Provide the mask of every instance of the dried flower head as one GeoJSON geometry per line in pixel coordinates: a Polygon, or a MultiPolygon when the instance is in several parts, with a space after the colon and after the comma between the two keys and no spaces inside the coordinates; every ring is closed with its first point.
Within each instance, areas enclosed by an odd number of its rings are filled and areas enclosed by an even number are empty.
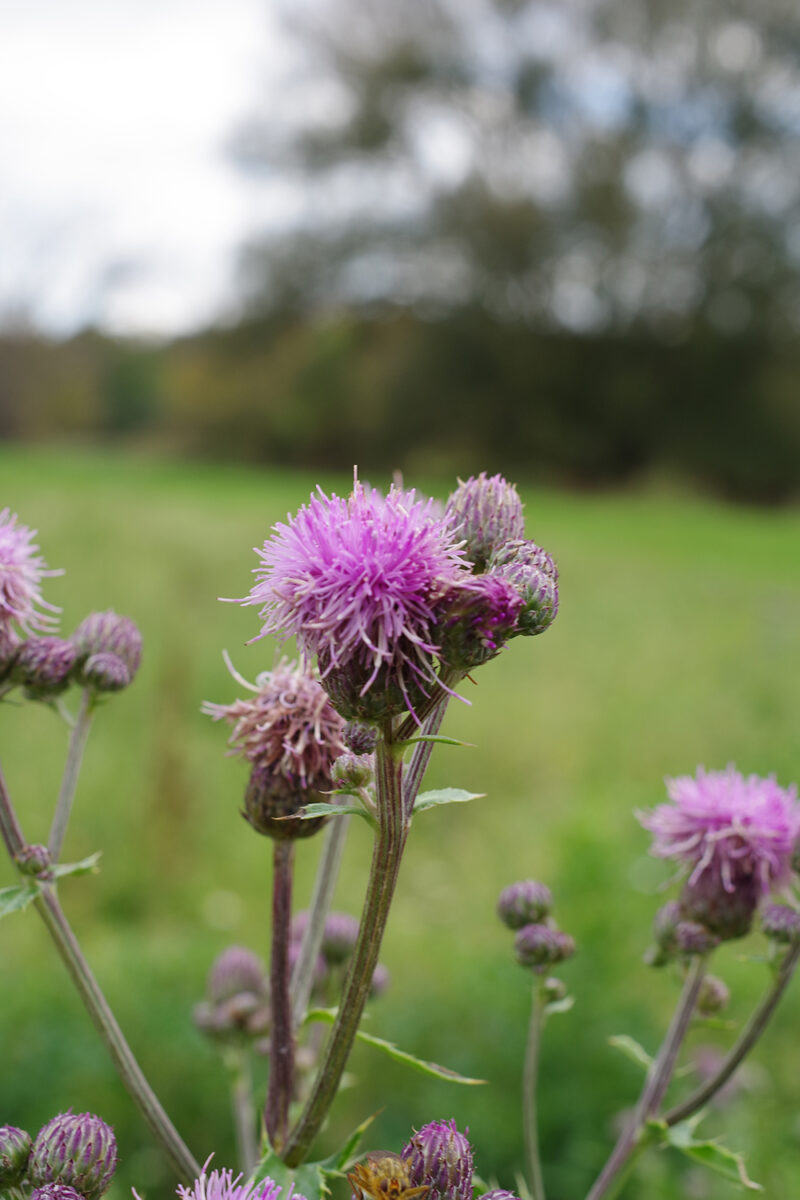
{"type": "MultiPolygon", "coordinates": [[[[323,683],[332,672],[346,670],[353,697],[364,696],[376,685],[389,694],[394,687],[406,708],[413,708],[413,686],[435,682],[434,659],[437,649],[433,633],[437,600],[467,569],[457,542],[443,521],[434,516],[433,501],[418,499],[415,492],[393,488],[386,497],[356,480],[350,498],[329,497],[320,490],[292,519],[274,526],[274,535],[258,553],[262,561],[256,572],[259,580],[243,603],[257,605],[264,623],[260,634],[295,635],[305,658],[318,657],[323,683]]],[[[363,716],[353,703],[345,714],[351,720],[363,716]]]]}
{"type": "Polygon", "coordinates": [[[33,1185],[40,1188],[47,1184],[60,1183],[76,1189],[87,1200],[97,1200],[108,1190],[116,1168],[117,1158],[116,1140],[113,1129],[98,1117],[90,1113],[76,1114],[69,1112],[56,1116],[41,1129],[35,1139],[29,1165],[29,1179],[33,1185]]]}
{"type": "Polygon", "coordinates": [[[18,523],[18,517],[6,507],[0,510],[0,626],[15,622],[24,633],[46,632],[58,626],[54,614],[61,611],[43,599],[41,592],[42,578],[63,574],[62,570],[48,569],[44,558],[38,553],[39,547],[33,541],[36,531],[18,523]]]}
{"type": "Polygon", "coordinates": [[[435,1121],[425,1125],[418,1132],[414,1132],[409,1142],[402,1151],[402,1158],[407,1165],[412,1184],[418,1186],[427,1184],[430,1188],[427,1200],[471,1200],[472,1192],[473,1160],[472,1148],[466,1135],[458,1132],[455,1120],[435,1121]]]}
{"type": "Polygon", "coordinates": [[[32,1147],[32,1140],[27,1132],[9,1125],[2,1125],[0,1129],[0,1190],[16,1187],[24,1179],[32,1147]]]}

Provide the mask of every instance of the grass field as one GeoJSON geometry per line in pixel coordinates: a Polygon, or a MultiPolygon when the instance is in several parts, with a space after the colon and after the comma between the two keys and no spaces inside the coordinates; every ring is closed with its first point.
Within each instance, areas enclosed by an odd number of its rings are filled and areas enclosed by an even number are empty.
{"type": "MultiPolygon", "coordinates": [[[[515,878],[539,877],[554,889],[558,919],[577,939],[580,954],[562,970],[577,998],[574,1010],[548,1025],[540,1084],[548,1200],[578,1200],[608,1150],[615,1114],[636,1097],[638,1069],[607,1046],[608,1036],[628,1031],[654,1050],[676,995],[676,980],[640,962],[667,872],[647,856],[647,838],[631,814],[663,798],[663,777],[734,762],[743,770],[797,779],[800,702],[800,513],[734,509],[666,494],[574,495],[521,486],[529,535],[552,551],[561,569],[561,613],[545,637],[517,641],[462,689],[472,706],[452,703],[445,729],[476,748],[437,748],[428,785],[453,784],[488,794],[471,805],[435,810],[415,822],[384,950],[393,985],[371,1014],[370,1029],[414,1052],[491,1082],[473,1090],[428,1080],[360,1049],[351,1064],[359,1085],[341,1093],[324,1139],[328,1147],[367,1114],[380,1109],[371,1145],[397,1149],[411,1126],[451,1115],[470,1127],[480,1171],[511,1188],[522,1157],[517,1098],[530,987],[493,912],[498,892],[515,878]]],[[[143,630],[146,656],[137,682],[98,714],[65,852],[70,860],[103,849],[101,874],[63,884],[64,904],[142,1064],[197,1157],[233,1161],[224,1070],[189,1022],[213,956],[232,940],[267,952],[269,849],[237,816],[246,773],[224,755],[224,732],[199,713],[203,699],[230,700],[237,694],[220,657],[225,646],[248,678],[273,664],[274,645],[245,643],[258,629],[255,611],[216,600],[248,592],[254,553],[274,522],[308,498],[312,476],[169,464],[112,455],[0,447],[0,500],[36,528],[47,560],[67,572],[46,587],[68,633],[89,610],[112,607],[135,618],[143,630]]],[[[119,1085],[33,911],[0,924],[0,1120],[34,1130],[57,1110],[96,1111],[116,1125],[123,1162],[111,1196],[119,1200],[132,1184],[153,1200],[172,1194],[169,1173],[119,1085]]],[[[800,1194],[798,1032],[798,989],[786,1001],[745,1082],[754,1094],[708,1122],[748,1155],[751,1172],[777,1200],[800,1194]]],[[[44,706],[6,706],[0,724],[0,760],[30,840],[45,840],[66,746],[66,728],[44,706]]],[[[625,1194],[632,1198],[727,1197],[733,1187],[660,1156],[644,1164],[625,1194]]],[[[766,979],[763,966],[742,958],[763,948],[756,938],[725,948],[718,967],[732,988],[731,1020],[743,1020],[766,979]]],[[[366,831],[351,834],[336,906],[359,911],[369,851],[366,831]]],[[[318,841],[299,847],[298,901],[310,891],[318,841]]],[[[731,1031],[693,1033],[691,1044],[729,1041],[731,1031]]],[[[444,497],[451,482],[414,481],[444,497]]],[[[347,489],[347,479],[321,478],[323,488],[347,489]]],[[[10,867],[0,861],[0,887],[13,881],[10,867]]]]}

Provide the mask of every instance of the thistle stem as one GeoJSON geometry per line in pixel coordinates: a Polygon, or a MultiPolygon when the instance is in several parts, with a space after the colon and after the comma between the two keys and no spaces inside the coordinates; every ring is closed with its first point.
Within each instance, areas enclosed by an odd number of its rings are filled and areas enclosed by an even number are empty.
{"type": "Polygon", "coordinates": [[[336,1018],[327,1042],[305,1107],[284,1148],[283,1159],[290,1166],[296,1166],[304,1161],[334,1099],[354,1040],[369,992],[395,888],[408,828],[403,812],[402,759],[395,753],[391,727],[388,723],[376,750],[376,782],[379,818],[379,828],[375,841],[364,907],[357,939],[349,967],[336,1018]]]}
{"type": "Polygon", "coordinates": [[[290,995],[289,947],[291,922],[294,845],[290,839],[280,839],[273,842],[273,888],[270,981],[271,1023],[269,1080],[264,1116],[267,1131],[272,1147],[279,1152],[284,1144],[288,1130],[288,1116],[294,1081],[294,1044],[290,995]]]}
{"type": "Polygon", "coordinates": [[[258,1158],[255,1132],[256,1128],[256,1120],[252,1086],[252,1070],[248,1050],[238,1050],[230,1060],[232,1108],[238,1153],[239,1166],[246,1177],[250,1175],[256,1165],[258,1158]]]}
{"type": "MultiPolygon", "coordinates": [[[[200,1167],[180,1137],[144,1076],[82,952],[57,898],[54,887],[45,885],[34,903],[49,932],[72,980],[127,1090],[179,1178],[188,1185],[200,1174],[200,1167]]],[[[0,770],[0,831],[12,860],[28,847],[0,770]]]]}
{"type": "MultiPolygon", "coordinates": [[[[406,773],[404,783],[404,809],[407,820],[411,817],[415,801],[434,748],[434,742],[424,741],[415,745],[406,773]]],[[[441,727],[450,697],[446,693],[423,723],[422,732],[428,735],[435,735],[441,727]]]]}
{"type": "Polygon", "coordinates": [[[57,862],[60,856],[76,790],[81,764],[91,725],[94,705],[94,698],[91,688],[84,688],[82,695],[78,715],[70,734],[68,752],[48,841],[48,847],[52,862],[57,862]]]}
{"type": "Polygon", "coordinates": [[[313,984],[315,969],[324,933],[325,921],[331,906],[342,857],[350,819],[347,815],[331,820],[325,830],[322,849],[309,908],[308,920],[302,940],[300,954],[292,976],[290,990],[293,1024],[295,1028],[299,1027],[306,1014],[313,984]]]}
{"type": "Polygon", "coordinates": [[[538,1077],[539,1054],[546,1003],[542,981],[537,975],[534,980],[531,1014],[522,1083],[523,1127],[527,1169],[531,1192],[531,1200],[545,1200],[538,1136],[537,1102],[536,1098],[538,1077]]]}
{"type": "Polygon", "coordinates": [[[681,996],[658,1055],[649,1072],[635,1109],[634,1115],[625,1128],[598,1178],[588,1194],[586,1200],[598,1200],[608,1194],[618,1175],[647,1132],[646,1121],[656,1112],[671,1080],[679,1050],[689,1027],[705,972],[707,958],[699,955],[694,957],[688,971],[681,996]]]}
{"type": "Polygon", "coordinates": [[[773,1014],[800,960],[800,944],[795,944],[787,952],[773,982],[716,1073],[685,1100],[668,1111],[663,1118],[668,1126],[672,1126],[690,1116],[704,1106],[727,1082],[763,1033],[773,1014]]]}

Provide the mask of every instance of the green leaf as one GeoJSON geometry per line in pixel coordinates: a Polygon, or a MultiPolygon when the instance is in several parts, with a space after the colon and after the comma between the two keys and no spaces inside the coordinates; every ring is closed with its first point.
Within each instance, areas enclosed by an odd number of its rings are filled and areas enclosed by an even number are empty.
{"type": "Polygon", "coordinates": [[[568,995],[560,999],[552,1001],[547,1004],[544,1009],[544,1016],[547,1017],[567,1012],[571,1010],[575,1003],[575,997],[568,995]]]}
{"type": "Polygon", "coordinates": [[[414,805],[414,812],[420,812],[436,806],[469,801],[478,798],[483,798],[486,793],[473,793],[457,788],[445,788],[425,792],[418,795],[414,805]]]}
{"type": "Polygon", "coordinates": [[[420,734],[399,743],[397,744],[404,749],[412,746],[418,743],[424,742],[437,743],[456,746],[474,748],[474,744],[458,739],[440,735],[434,735],[420,734]]]}
{"type": "Polygon", "coordinates": [[[0,889],[0,918],[25,909],[31,904],[41,892],[41,886],[33,880],[22,884],[0,889]]]}
{"type": "Polygon", "coordinates": [[[334,805],[322,803],[314,803],[305,806],[292,816],[285,818],[277,818],[291,820],[295,819],[308,820],[323,817],[334,816],[353,815],[361,817],[373,828],[377,828],[377,823],[373,815],[360,805],[334,805]]]}
{"type": "Polygon", "coordinates": [[[331,1194],[326,1178],[331,1172],[318,1162],[305,1163],[297,1167],[288,1167],[278,1156],[270,1146],[257,1165],[251,1178],[251,1183],[257,1183],[268,1177],[277,1183],[284,1189],[283,1196],[288,1197],[291,1190],[301,1193],[308,1200],[323,1200],[331,1194]]]}
{"type": "Polygon", "coordinates": [[[57,864],[49,870],[55,879],[70,876],[77,876],[97,873],[99,869],[98,863],[102,853],[98,851],[84,859],[78,862],[70,864],[57,864]]]}
{"type": "MultiPolygon", "coordinates": [[[[392,1043],[359,1030],[356,1034],[357,1039],[381,1051],[394,1060],[402,1063],[423,1074],[466,1085],[480,1085],[488,1082],[485,1080],[465,1077],[454,1071],[441,1065],[423,1060],[407,1052],[401,1050],[392,1043]]],[[[327,1023],[334,1023],[337,1009],[311,1009],[305,1018],[306,1022],[321,1021],[327,1023]]]]}
{"type": "Polygon", "coordinates": [[[694,1135],[695,1128],[705,1113],[700,1113],[685,1121],[668,1128],[663,1121],[649,1121],[649,1126],[660,1135],[668,1145],[678,1150],[693,1161],[707,1167],[717,1173],[749,1190],[763,1190],[761,1186],[750,1179],[747,1174],[742,1156],[712,1140],[697,1140],[694,1135]]]}
{"type": "Polygon", "coordinates": [[[359,1126],[354,1129],[345,1142],[338,1150],[320,1163],[321,1168],[330,1174],[340,1174],[346,1171],[355,1161],[355,1154],[366,1131],[379,1114],[375,1113],[364,1120],[359,1126]]]}
{"type": "Polygon", "coordinates": [[[653,1059],[636,1040],[627,1035],[616,1035],[608,1038],[608,1044],[617,1049],[629,1059],[647,1071],[653,1066],[653,1059]]]}

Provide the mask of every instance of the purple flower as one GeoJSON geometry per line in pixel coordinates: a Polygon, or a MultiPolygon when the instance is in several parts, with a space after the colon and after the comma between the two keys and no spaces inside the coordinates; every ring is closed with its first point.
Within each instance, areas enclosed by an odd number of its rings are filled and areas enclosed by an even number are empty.
{"type": "Polygon", "coordinates": [[[403,1149],[402,1157],[408,1168],[412,1186],[428,1185],[430,1189],[427,1200],[472,1200],[473,1155],[471,1146],[466,1135],[458,1131],[454,1120],[431,1122],[412,1134],[410,1141],[403,1149]]]}
{"type": "Polygon", "coordinates": [[[44,577],[62,574],[61,570],[49,570],[44,559],[38,552],[39,548],[33,541],[36,531],[18,523],[18,516],[5,507],[0,512],[0,626],[15,621],[21,630],[27,634],[52,631],[57,625],[56,617],[48,615],[61,611],[43,599],[41,593],[41,581],[44,577]],[[47,610],[40,613],[37,609],[47,610]]]}
{"type": "Polygon", "coordinates": [[[394,487],[386,497],[356,481],[347,500],[319,492],[286,524],[276,524],[273,536],[258,553],[263,563],[255,570],[259,580],[243,603],[258,605],[264,622],[260,635],[296,636],[304,657],[319,657],[323,683],[330,672],[347,671],[350,687],[361,697],[378,681],[387,692],[395,686],[413,710],[413,686],[435,681],[433,660],[438,648],[433,633],[438,599],[468,571],[456,538],[434,514],[433,503],[394,487]]]}
{"type": "Polygon", "coordinates": [[[478,571],[483,571],[492,554],[510,540],[524,538],[524,520],[521,502],[514,485],[510,484],[500,475],[489,477],[482,471],[478,478],[470,477],[466,482],[460,481],[457,489],[448,499],[445,516],[452,529],[465,543],[465,553],[478,571]]]}
{"type": "Polygon", "coordinates": [[[706,771],[700,767],[695,778],[686,776],[667,780],[667,790],[672,803],[660,805],[650,812],[637,814],[642,825],[655,835],[651,851],[656,857],[670,858],[686,865],[690,869],[689,884],[696,885],[705,873],[718,874],[725,891],[733,892],[743,878],[752,878],[761,895],[787,884],[790,878],[792,853],[800,831],[800,805],[797,801],[797,787],[781,788],[773,777],[743,776],[731,765],[724,771],[706,771]]]}
{"type": "Polygon", "coordinates": [[[227,948],[214,960],[208,977],[207,990],[211,1002],[218,1004],[242,993],[249,993],[257,996],[267,991],[267,974],[264,962],[258,955],[244,947],[234,945],[227,948]]]}
{"type": "MultiPolygon", "coordinates": [[[[179,1186],[176,1193],[181,1200],[278,1200],[284,1188],[269,1178],[253,1183],[243,1182],[241,1173],[235,1177],[230,1169],[207,1171],[209,1159],[206,1163],[201,1174],[191,1187],[179,1186]]],[[[306,1200],[299,1193],[286,1191],[286,1200],[306,1200]]]]}
{"type": "Polygon", "coordinates": [[[73,1187],[87,1200],[98,1200],[108,1190],[116,1168],[117,1158],[116,1140],[113,1129],[99,1117],[90,1113],[74,1114],[67,1112],[56,1116],[40,1130],[34,1142],[28,1170],[30,1182],[37,1188],[56,1183],[73,1187]]]}

